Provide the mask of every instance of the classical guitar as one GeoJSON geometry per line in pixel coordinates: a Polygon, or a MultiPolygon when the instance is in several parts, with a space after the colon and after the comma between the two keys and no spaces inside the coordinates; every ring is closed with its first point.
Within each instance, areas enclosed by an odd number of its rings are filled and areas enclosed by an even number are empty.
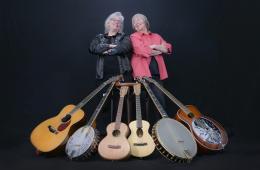
{"type": "Polygon", "coordinates": [[[131,133],[128,139],[131,149],[131,155],[137,157],[144,157],[148,156],[153,153],[153,152],[155,148],[155,144],[151,136],[148,131],[150,126],[149,122],[142,120],[141,109],[140,98],[141,88],[141,84],[139,83],[133,86],[134,90],[136,102],[136,120],[131,122],[130,121],[129,127],[131,131],[131,133]]]}
{"type": "Polygon", "coordinates": [[[128,90],[128,86],[121,86],[120,91],[120,97],[117,112],[116,121],[109,124],[106,129],[108,135],[104,137],[99,144],[98,148],[98,152],[102,158],[110,160],[120,160],[126,158],[130,155],[130,146],[128,141],[126,137],[128,135],[129,131],[128,126],[125,124],[121,122],[121,118],[123,110],[124,97],[126,94],[128,90]]]}
{"type": "Polygon", "coordinates": [[[103,106],[115,84],[115,82],[113,82],[109,87],[99,103],[91,117],[86,125],[80,128],[75,132],[72,135],[68,140],[67,144],[66,145],[65,151],[67,155],[70,159],[78,160],[82,160],[88,158],[95,152],[100,139],[98,130],[92,127],[92,125],[94,121],[100,112],[103,106]]]}
{"type": "Polygon", "coordinates": [[[165,157],[170,160],[176,161],[179,162],[190,162],[197,152],[197,147],[196,142],[192,134],[191,133],[184,125],[177,121],[171,118],[169,118],[167,114],[152,91],[149,86],[144,79],[139,79],[138,81],[142,83],[147,91],[152,100],[162,117],[159,121],[157,121],[152,130],[152,136],[156,145],[157,150],[165,157]]]}
{"type": "Polygon", "coordinates": [[[180,107],[180,109],[178,110],[175,118],[180,122],[184,124],[185,126],[189,128],[195,138],[197,143],[199,147],[199,151],[201,152],[210,151],[214,151],[223,150],[226,145],[228,142],[228,136],[225,130],[222,125],[215,120],[211,118],[201,114],[199,110],[195,106],[191,105],[184,105],[167,90],[154,80],[150,78],[144,78],[148,81],[155,84],[158,88],[168,96],[174,103],[180,107]]]}
{"type": "Polygon", "coordinates": [[[86,97],[77,105],[69,105],[65,106],[57,116],[48,119],[41,123],[33,129],[33,130],[30,137],[31,142],[38,152],[49,152],[53,151],[62,147],[66,144],[68,137],[76,130],[74,125],[78,124],[83,119],[85,115],[83,110],[81,108],[101,90],[108,84],[121,78],[121,76],[116,76],[114,77],[113,77],[101,84],[98,88],[93,91],[86,97]]]}

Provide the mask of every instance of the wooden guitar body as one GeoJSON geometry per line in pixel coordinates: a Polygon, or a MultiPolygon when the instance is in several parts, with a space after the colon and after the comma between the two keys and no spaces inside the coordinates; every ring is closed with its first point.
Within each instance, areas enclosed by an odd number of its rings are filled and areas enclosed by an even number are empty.
{"type": "Polygon", "coordinates": [[[106,131],[107,131],[107,136],[104,138],[102,140],[99,144],[98,149],[98,153],[101,154],[99,155],[105,159],[112,160],[119,160],[127,158],[130,154],[130,146],[126,137],[129,133],[129,130],[127,125],[123,123],[120,124],[120,129],[115,130],[115,122],[108,124],[106,131]]]}
{"type": "Polygon", "coordinates": [[[66,105],[57,116],[48,119],[41,123],[33,129],[33,130],[30,137],[31,142],[36,149],[41,152],[48,152],[53,151],[59,147],[65,144],[69,136],[73,133],[74,129],[71,127],[73,126],[84,118],[84,111],[80,109],[77,110],[72,116],[67,118],[65,122],[61,120],[76,106],[74,105],[66,105]]]}
{"type": "Polygon", "coordinates": [[[149,122],[142,120],[141,107],[140,95],[141,93],[141,85],[142,84],[138,83],[133,86],[135,95],[136,103],[136,120],[131,122],[129,125],[129,126],[131,130],[131,134],[128,138],[129,143],[131,148],[131,155],[132,155],[136,157],[145,157],[149,155],[153,152],[155,148],[155,144],[152,137],[151,136],[148,131],[150,126],[149,122]]]}
{"type": "Polygon", "coordinates": [[[200,112],[195,106],[191,105],[187,105],[186,107],[188,108],[193,116],[184,112],[183,110],[179,109],[176,115],[176,120],[177,120],[185,125],[192,133],[195,138],[199,148],[199,151],[202,152],[214,151],[223,150],[226,145],[228,141],[228,137],[226,132],[222,125],[213,119],[205,116],[200,113],[200,112]]]}
{"type": "Polygon", "coordinates": [[[131,129],[131,134],[128,138],[129,143],[131,148],[131,155],[135,156],[136,157],[145,157],[153,153],[153,152],[155,148],[155,144],[152,137],[151,136],[148,131],[150,126],[149,122],[142,120],[142,128],[137,128],[136,123],[137,125],[137,121],[132,121],[129,125],[130,131],[131,129]]]}

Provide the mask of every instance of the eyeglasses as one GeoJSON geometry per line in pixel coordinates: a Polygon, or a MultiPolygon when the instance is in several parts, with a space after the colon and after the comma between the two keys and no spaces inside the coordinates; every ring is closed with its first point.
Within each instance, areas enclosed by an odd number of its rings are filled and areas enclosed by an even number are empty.
{"type": "Polygon", "coordinates": [[[137,26],[144,24],[143,22],[137,22],[132,25],[137,26]]]}

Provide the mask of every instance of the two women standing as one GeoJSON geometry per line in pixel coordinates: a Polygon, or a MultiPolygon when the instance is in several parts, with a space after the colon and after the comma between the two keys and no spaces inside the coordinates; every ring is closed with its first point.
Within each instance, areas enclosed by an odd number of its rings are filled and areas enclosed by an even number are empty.
{"type": "MultiPolygon", "coordinates": [[[[133,78],[142,77],[150,77],[162,84],[162,81],[168,77],[166,66],[163,58],[163,54],[168,54],[172,53],[172,45],[165,41],[159,34],[151,32],[149,22],[146,16],[142,14],[135,14],[132,18],[132,26],[135,32],[130,35],[130,38],[123,33],[123,28],[124,18],[120,12],[115,12],[108,16],[105,22],[105,32],[102,34],[98,34],[92,41],[89,49],[92,54],[97,55],[96,72],[96,80],[102,82],[106,80],[110,77],[115,75],[122,74],[125,80],[127,81],[131,80],[131,74],[133,78]]],[[[165,103],[164,94],[152,84],[150,84],[151,89],[152,89],[162,106],[165,107],[165,103]]]]}

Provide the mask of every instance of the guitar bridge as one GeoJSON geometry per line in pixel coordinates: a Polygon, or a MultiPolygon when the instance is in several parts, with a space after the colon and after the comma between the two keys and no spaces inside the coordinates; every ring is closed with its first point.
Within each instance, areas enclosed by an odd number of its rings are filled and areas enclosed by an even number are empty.
{"type": "Polygon", "coordinates": [[[147,145],[147,143],[134,143],[134,146],[143,146],[147,145]]]}
{"type": "Polygon", "coordinates": [[[108,145],[108,148],[115,149],[120,149],[122,147],[119,145],[108,145]]]}
{"type": "Polygon", "coordinates": [[[50,125],[49,124],[48,128],[51,133],[58,134],[58,132],[55,128],[50,125]]]}

